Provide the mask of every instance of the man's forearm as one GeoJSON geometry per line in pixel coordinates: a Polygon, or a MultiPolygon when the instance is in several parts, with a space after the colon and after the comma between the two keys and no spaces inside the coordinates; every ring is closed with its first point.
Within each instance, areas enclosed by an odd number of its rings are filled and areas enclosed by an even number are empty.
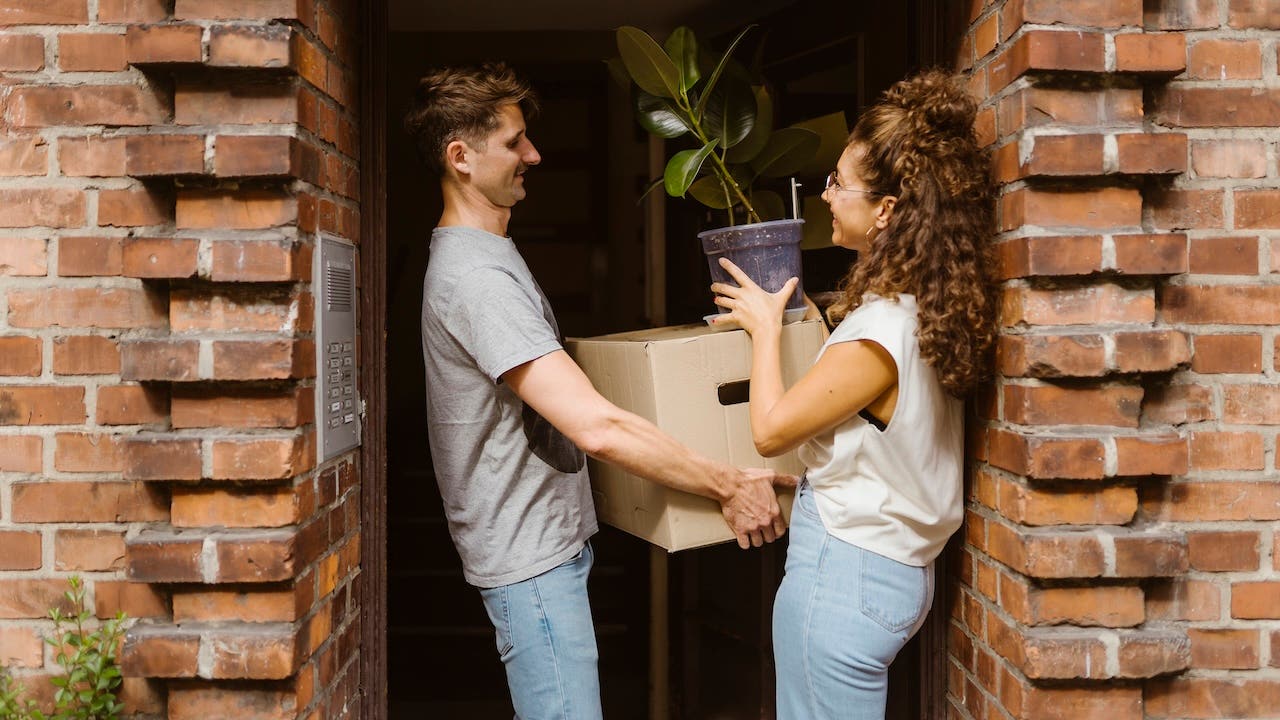
{"type": "Polygon", "coordinates": [[[733,493],[729,483],[730,467],[698,455],[646,420],[630,412],[618,410],[602,421],[599,428],[592,433],[592,441],[584,450],[595,458],[616,465],[633,474],[660,484],[723,502],[733,493]]]}

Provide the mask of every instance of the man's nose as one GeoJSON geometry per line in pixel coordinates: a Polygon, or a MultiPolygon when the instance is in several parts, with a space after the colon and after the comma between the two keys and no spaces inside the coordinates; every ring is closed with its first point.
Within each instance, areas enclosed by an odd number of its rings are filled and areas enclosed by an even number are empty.
{"type": "Polygon", "coordinates": [[[541,156],[532,142],[528,142],[527,147],[522,159],[525,164],[530,166],[539,164],[541,160],[541,156]]]}

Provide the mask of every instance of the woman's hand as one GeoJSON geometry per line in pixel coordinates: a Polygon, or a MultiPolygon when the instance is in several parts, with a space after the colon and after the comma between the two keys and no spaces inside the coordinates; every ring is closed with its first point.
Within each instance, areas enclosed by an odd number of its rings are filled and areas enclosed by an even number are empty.
{"type": "Polygon", "coordinates": [[[784,309],[798,282],[797,278],[790,278],[777,293],[768,293],[751,280],[743,271],[726,258],[720,258],[720,264],[738,284],[737,287],[723,283],[713,283],[710,290],[717,295],[715,303],[732,311],[715,318],[714,323],[736,321],[741,327],[754,336],[759,332],[769,329],[780,330],[784,309]]]}

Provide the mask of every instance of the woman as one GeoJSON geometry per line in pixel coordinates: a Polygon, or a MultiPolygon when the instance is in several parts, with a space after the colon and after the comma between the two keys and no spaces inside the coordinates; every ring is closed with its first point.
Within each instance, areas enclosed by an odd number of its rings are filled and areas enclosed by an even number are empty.
{"type": "Polygon", "coordinates": [[[796,447],[807,470],[793,509],[786,573],[774,605],[774,634],[779,720],[884,718],[889,663],[922,624],[933,599],[933,561],[962,520],[963,398],[983,379],[995,334],[987,244],[994,230],[988,158],[971,131],[977,105],[948,74],[933,70],[894,85],[858,122],[824,192],[833,216],[832,243],[860,253],[829,316],[839,322],[810,371],[790,390],[783,389],[779,356],[780,317],[795,280],[774,295],[764,292],[728,261],[722,261],[741,287],[715,283],[718,303],[732,311],[717,321],[739,323],[754,339],[749,409],[753,436],[760,454],[772,457],[796,447]]]}

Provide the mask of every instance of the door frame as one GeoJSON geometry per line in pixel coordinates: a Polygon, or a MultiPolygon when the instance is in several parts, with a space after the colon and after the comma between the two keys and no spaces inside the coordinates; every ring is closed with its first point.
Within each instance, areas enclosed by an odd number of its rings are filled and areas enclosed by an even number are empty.
{"type": "Polygon", "coordinates": [[[360,196],[359,281],[359,365],[364,418],[360,463],[361,505],[360,640],[360,712],[362,720],[387,720],[389,711],[387,659],[387,563],[386,482],[387,460],[386,427],[387,420],[386,353],[386,173],[386,83],[388,18],[386,1],[376,0],[359,3],[358,34],[361,45],[359,75],[360,196]]]}

